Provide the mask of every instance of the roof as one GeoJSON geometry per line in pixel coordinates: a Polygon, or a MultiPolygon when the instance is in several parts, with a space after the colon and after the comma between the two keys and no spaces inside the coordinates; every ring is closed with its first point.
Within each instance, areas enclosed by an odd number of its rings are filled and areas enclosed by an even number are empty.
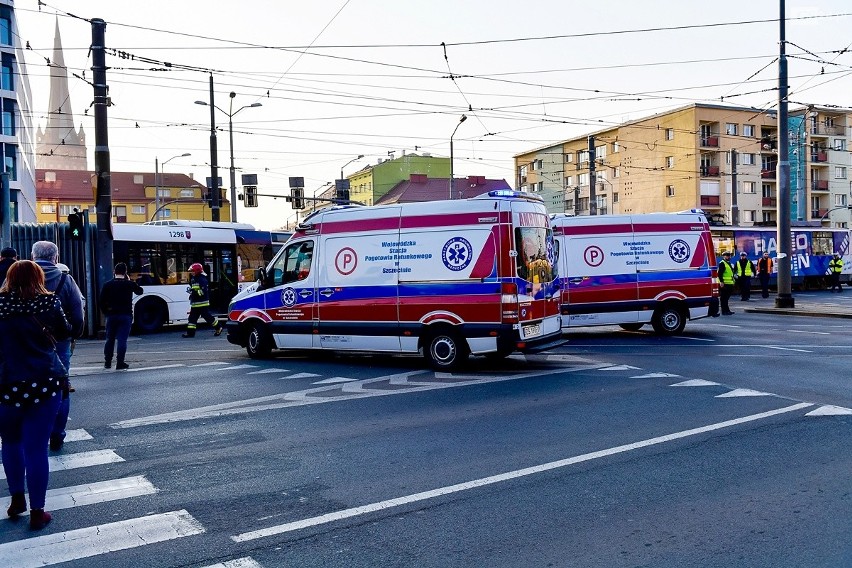
{"type": "MultiPolygon", "coordinates": [[[[36,169],[36,200],[51,200],[91,202],[93,199],[92,182],[95,172],[82,170],[70,170],[36,169]],[[53,174],[55,181],[45,181],[46,174],[53,174]]],[[[113,197],[115,200],[149,202],[150,198],[145,196],[145,187],[155,187],[155,174],[148,172],[110,172],[110,184],[113,197]]],[[[172,173],[161,173],[160,186],[175,188],[206,188],[203,184],[184,174],[172,173]]]]}
{"type": "MultiPolygon", "coordinates": [[[[374,203],[375,205],[443,200],[449,198],[449,178],[434,178],[430,179],[424,174],[411,174],[409,179],[400,182],[374,203]]],[[[512,189],[505,180],[487,179],[483,176],[469,176],[465,178],[455,178],[453,199],[474,197],[490,191],[504,189],[512,189]]]]}

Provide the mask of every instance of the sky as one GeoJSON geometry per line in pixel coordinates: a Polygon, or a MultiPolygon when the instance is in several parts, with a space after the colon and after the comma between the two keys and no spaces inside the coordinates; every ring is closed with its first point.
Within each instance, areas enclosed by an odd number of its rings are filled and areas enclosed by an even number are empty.
{"type": "MultiPolygon", "coordinates": [[[[340,176],[389,158],[414,153],[448,157],[452,135],[455,176],[481,175],[514,183],[513,155],[624,122],[698,102],[765,108],[777,105],[780,1],[602,0],[541,0],[525,3],[503,0],[317,0],[297,3],[289,0],[197,1],[16,0],[15,6],[22,43],[31,43],[25,57],[33,95],[34,127],[45,124],[48,110],[49,69],[55,26],[59,21],[75,122],[85,127],[90,169],[94,169],[94,113],[82,114],[91,105],[91,18],[106,20],[106,46],[125,55],[107,54],[107,80],[113,105],[108,109],[111,168],[115,171],[153,171],[155,160],[166,163],[164,171],[191,174],[201,181],[210,176],[210,109],[194,101],[209,101],[209,76],[213,73],[219,165],[224,187],[229,187],[228,113],[233,112],[234,153],[238,187],[242,173],[259,175],[260,208],[238,208],[238,220],[271,230],[293,221],[296,214],[285,200],[262,196],[288,194],[288,177],[303,177],[308,197],[340,176]]],[[[791,109],[798,103],[852,108],[852,5],[846,0],[786,0],[786,27],[791,109]]]]}

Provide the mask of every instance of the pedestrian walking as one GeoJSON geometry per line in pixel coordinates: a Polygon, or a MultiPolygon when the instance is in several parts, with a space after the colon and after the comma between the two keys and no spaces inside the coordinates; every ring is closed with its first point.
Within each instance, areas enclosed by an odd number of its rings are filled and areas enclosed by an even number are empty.
{"type": "MultiPolygon", "coordinates": [[[[57,341],[56,349],[65,368],[70,371],[71,360],[74,340],[82,335],[85,322],[84,315],[84,298],[77,284],[67,270],[63,271],[59,263],[59,252],[56,244],[49,241],[39,241],[33,244],[31,251],[31,257],[43,270],[45,277],[45,286],[47,290],[53,292],[59,299],[65,315],[72,327],[71,335],[65,339],[57,341]]],[[[50,438],[50,449],[57,452],[62,448],[66,434],[65,430],[70,412],[70,386],[63,395],[62,400],[50,438]]]]}
{"type": "Polygon", "coordinates": [[[764,252],[757,263],[757,271],[761,287],[762,298],[769,298],[769,284],[773,268],[773,262],[768,252],[764,252]]]}
{"type": "Polygon", "coordinates": [[[6,512],[13,519],[27,511],[25,491],[29,492],[30,528],[39,530],[51,521],[52,515],[44,510],[49,473],[47,447],[63,393],[67,388],[67,371],[56,349],[56,343],[70,338],[71,326],[64,315],[59,297],[46,289],[44,272],[37,263],[22,259],[11,266],[0,292],[0,395],[0,439],[2,443],[2,461],[12,502],[6,512]]]}
{"type": "Polygon", "coordinates": [[[830,292],[834,292],[836,286],[838,293],[842,293],[842,287],[840,281],[840,277],[844,262],[838,252],[835,252],[832,259],[830,261],[828,266],[830,283],[830,292]]]}
{"type": "Polygon", "coordinates": [[[190,277],[190,285],[187,290],[189,294],[190,304],[190,310],[186,332],[181,336],[185,338],[191,338],[195,336],[198,318],[202,318],[214,328],[214,336],[218,336],[222,333],[223,327],[222,323],[215,316],[211,314],[209,306],[209,282],[201,264],[195,263],[189,267],[190,277]]]}
{"type": "Polygon", "coordinates": [[[104,368],[111,368],[114,351],[117,347],[116,370],[125,370],[130,367],[126,362],[127,340],[130,333],[132,322],[132,302],[133,294],[141,295],[144,290],[137,283],[129,279],[127,275],[127,265],[119,261],[114,268],[114,278],[103,286],[99,299],[100,307],[106,319],[106,339],[104,347],[104,368]]]}
{"type": "Polygon", "coordinates": [[[748,258],[746,253],[742,252],[739,259],[734,266],[735,273],[739,287],[741,297],[741,301],[750,301],[751,280],[755,273],[754,265],[748,258]]]}
{"type": "Polygon", "coordinates": [[[0,252],[0,286],[2,286],[6,276],[8,269],[13,263],[17,261],[17,250],[11,247],[5,247],[0,252]]]}
{"type": "Polygon", "coordinates": [[[731,253],[727,251],[722,253],[722,259],[718,265],[717,276],[720,287],[720,299],[722,315],[733,315],[734,313],[729,306],[729,301],[734,289],[735,276],[734,269],[730,262],[731,253]]]}

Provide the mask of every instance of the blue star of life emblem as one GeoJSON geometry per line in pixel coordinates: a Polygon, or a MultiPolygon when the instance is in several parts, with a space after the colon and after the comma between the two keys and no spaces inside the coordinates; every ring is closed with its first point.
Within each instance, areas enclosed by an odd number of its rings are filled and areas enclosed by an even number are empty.
{"type": "Polygon", "coordinates": [[[688,261],[691,255],[691,250],[689,244],[680,239],[676,239],[669,245],[669,254],[673,261],[680,263],[688,261]]]}
{"type": "Polygon", "coordinates": [[[452,237],[444,246],[442,250],[442,261],[447,268],[453,271],[458,271],[462,270],[468,266],[472,259],[472,247],[469,241],[462,237],[452,237]]]}
{"type": "Polygon", "coordinates": [[[286,307],[291,307],[296,304],[297,298],[296,292],[291,288],[287,288],[281,291],[281,303],[286,307]]]}

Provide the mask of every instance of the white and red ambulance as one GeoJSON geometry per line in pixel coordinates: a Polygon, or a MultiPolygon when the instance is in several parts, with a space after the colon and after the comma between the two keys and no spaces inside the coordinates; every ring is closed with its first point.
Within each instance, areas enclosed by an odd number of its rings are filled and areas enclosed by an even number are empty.
{"type": "Polygon", "coordinates": [[[561,287],[561,309],[563,330],[583,326],[618,325],[625,329],[637,330],[649,322],[657,333],[667,335],[681,334],[688,319],[697,319],[718,314],[718,283],[716,279],[716,262],[709,224],[700,210],[680,213],[589,216],[554,216],[552,223],[557,248],[559,280],[561,287]]]}
{"type": "Polygon", "coordinates": [[[228,341],[244,347],[253,359],[269,355],[272,349],[329,350],[381,353],[422,354],[434,369],[453,369],[469,355],[505,356],[514,351],[530,352],[562,344],[558,285],[554,268],[552,231],[544,204],[539,197],[515,191],[495,191],[470,199],[364,207],[338,206],[316,212],[301,223],[293,236],[267,267],[258,287],[239,293],[229,305],[228,341]]]}

